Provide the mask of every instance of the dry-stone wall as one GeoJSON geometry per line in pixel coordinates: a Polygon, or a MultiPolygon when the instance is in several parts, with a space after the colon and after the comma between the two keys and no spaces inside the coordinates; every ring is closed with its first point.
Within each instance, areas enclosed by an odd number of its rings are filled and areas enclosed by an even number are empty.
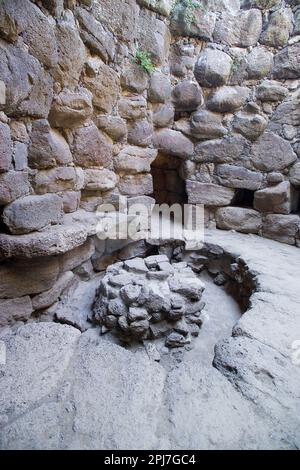
{"type": "MultiPolygon", "coordinates": [[[[300,0],[113,0],[0,0],[0,247],[0,325],[29,318],[33,312],[49,308],[78,273],[86,276],[92,268],[99,270],[113,260],[111,245],[103,255],[103,245],[88,238],[93,235],[92,213],[102,201],[117,204],[119,194],[128,196],[130,202],[151,202],[150,196],[159,194],[162,202],[205,203],[207,226],[257,234],[300,247],[299,220],[300,165],[300,108],[299,104],[300,54],[300,0]],[[137,49],[150,53],[156,71],[148,74],[133,60],[137,49]]],[[[130,250],[131,256],[140,256],[146,250],[141,240],[130,250]]],[[[130,254],[120,243],[121,260],[130,254]]]]}

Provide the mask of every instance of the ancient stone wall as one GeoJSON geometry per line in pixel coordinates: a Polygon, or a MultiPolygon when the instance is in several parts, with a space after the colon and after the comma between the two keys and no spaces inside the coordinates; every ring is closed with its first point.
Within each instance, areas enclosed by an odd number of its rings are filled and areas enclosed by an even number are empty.
{"type": "MultiPolygon", "coordinates": [[[[299,247],[300,133],[299,79],[300,75],[300,0],[180,0],[34,0],[0,0],[0,7],[0,249],[0,318],[2,324],[25,319],[50,307],[75,276],[87,276],[91,269],[99,270],[114,259],[112,243],[104,250],[101,242],[90,239],[96,233],[92,214],[101,203],[117,204],[119,194],[129,196],[129,202],[151,202],[150,197],[165,184],[166,190],[159,202],[186,201],[205,204],[207,226],[257,234],[299,247]],[[137,50],[150,54],[155,70],[147,74],[135,61],[137,50]]],[[[133,245],[133,252],[139,256],[146,250],[142,240],[133,245]]],[[[117,246],[124,260],[128,254],[122,243],[117,246]]]]}

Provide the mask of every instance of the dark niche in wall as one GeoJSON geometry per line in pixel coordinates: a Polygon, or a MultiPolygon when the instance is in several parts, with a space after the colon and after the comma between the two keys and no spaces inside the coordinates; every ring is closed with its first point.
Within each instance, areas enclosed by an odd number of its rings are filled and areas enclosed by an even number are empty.
{"type": "Polygon", "coordinates": [[[176,203],[183,204],[187,203],[187,195],[185,186],[185,182],[180,175],[180,169],[182,162],[181,160],[175,157],[162,154],[159,154],[151,166],[151,172],[153,179],[153,187],[154,189],[153,196],[157,204],[161,204],[165,203],[170,205],[176,203]]]}
{"type": "Polygon", "coordinates": [[[232,205],[238,207],[253,208],[254,199],[254,195],[255,191],[250,190],[246,189],[237,189],[236,192],[232,205]]]}

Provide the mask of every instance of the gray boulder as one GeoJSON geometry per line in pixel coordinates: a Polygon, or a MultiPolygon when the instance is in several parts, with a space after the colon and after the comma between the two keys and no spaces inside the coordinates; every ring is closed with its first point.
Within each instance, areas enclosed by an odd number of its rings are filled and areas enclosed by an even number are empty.
{"type": "Polygon", "coordinates": [[[240,166],[231,165],[227,164],[223,164],[216,167],[216,176],[217,180],[221,185],[233,188],[242,188],[250,190],[258,190],[262,186],[263,180],[263,176],[261,173],[252,171],[240,166]]]}
{"type": "Polygon", "coordinates": [[[250,93],[249,88],[237,86],[235,87],[223,86],[209,96],[207,102],[207,108],[212,111],[224,113],[231,112],[235,111],[241,108],[245,103],[250,93]]]}
{"type": "Polygon", "coordinates": [[[272,69],[273,65],[273,54],[267,50],[263,47],[254,47],[250,53],[247,57],[247,71],[249,79],[259,79],[263,78],[269,74],[272,69]]]}
{"type": "Polygon", "coordinates": [[[279,82],[272,80],[264,80],[256,89],[256,97],[261,101],[268,101],[273,102],[282,101],[288,94],[288,90],[279,82]]]}
{"type": "Polygon", "coordinates": [[[219,138],[224,136],[228,133],[227,129],[223,126],[222,121],[222,116],[207,110],[202,110],[202,109],[192,114],[190,122],[190,131],[193,136],[198,139],[214,139],[219,138]]]}
{"type": "Polygon", "coordinates": [[[46,72],[37,59],[30,55],[21,48],[2,42],[0,43],[0,76],[6,87],[6,105],[0,105],[0,109],[3,109],[8,116],[13,116],[17,117],[24,116],[31,116],[37,118],[47,118],[53,97],[53,80],[48,72],[46,72]]]}
{"type": "Polygon", "coordinates": [[[256,45],[260,36],[262,28],[262,15],[260,11],[256,9],[240,11],[236,16],[229,13],[223,13],[221,17],[217,22],[213,37],[215,42],[226,44],[230,46],[247,47],[256,45]]]}
{"type": "Polygon", "coordinates": [[[17,198],[30,194],[31,188],[28,178],[28,171],[9,171],[5,173],[0,173],[0,205],[4,205],[8,204],[12,202],[17,198]]]}
{"type": "Polygon", "coordinates": [[[153,127],[151,123],[146,119],[138,120],[128,124],[128,136],[127,140],[129,144],[144,147],[150,147],[152,144],[153,127]]]}
{"type": "Polygon", "coordinates": [[[229,205],[232,201],[235,193],[233,189],[222,187],[215,184],[207,183],[203,183],[187,180],[186,183],[186,189],[188,196],[188,200],[190,204],[203,204],[206,206],[222,206],[229,205]]]}
{"type": "Polygon", "coordinates": [[[139,147],[131,146],[125,146],[121,151],[114,159],[114,166],[116,170],[121,173],[128,173],[133,174],[150,172],[150,168],[151,164],[157,156],[157,150],[153,149],[144,149],[139,147]]]}
{"type": "Polygon", "coordinates": [[[299,196],[287,180],[275,186],[269,187],[255,192],[254,199],[254,208],[262,212],[267,212],[283,214],[288,214],[293,211],[297,209],[299,200],[299,196]]]}
{"type": "Polygon", "coordinates": [[[223,207],[218,209],[215,214],[217,226],[217,228],[227,230],[234,230],[243,233],[251,233],[256,234],[260,231],[262,224],[262,218],[260,214],[256,211],[252,209],[247,208],[235,207],[223,207]]]}
{"type": "Polygon", "coordinates": [[[121,118],[117,116],[100,115],[96,118],[95,122],[98,128],[104,132],[115,141],[118,142],[122,141],[126,138],[127,134],[127,126],[125,121],[121,118]]]}
{"type": "Polygon", "coordinates": [[[76,17],[81,27],[80,34],[83,41],[85,43],[92,53],[96,53],[106,62],[113,60],[115,53],[115,45],[114,38],[113,34],[109,31],[105,30],[101,23],[95,19],[93,15],[83,8],[79,7],[75,10],[76,17]]]}
{"type": "Polygon", "coordinates": [[[229,55],[217,49],[212,49],[206,48],[200,55],[197,60],[194,71],[195,77],[199,84],[205,87],[215,87],[225,85],[228,80],[230,75],[233,62],[229,55]]]}
{"type": "Polygon", "coordinates": [[[12,234],[23,234],[39,230],[51,224],[58,224],[62,219],[62,200],[58,195],[52,194],[46,194],[48,195],[36,196],[26,196],[15,201],[5,207],[3,214],[3,220],[6,225],[12,234]]]}
{"type": "Polygon", "coordinates": [[[189,80],[185,80],[178,83],[173,90],[173,101],[176,111],[193,111],[203,104],[204,99],[203,98],[202,90],[197,83],[189,80]]]}
{"type": "Polygon", "coordinates": [[[297,215],[289,215],[273,214],[269,214],[263,219],[262,235],[267,238],[291,245],[295,245],[295,239],[298,233],[300,225],[300,217],[297,215]]]}
{"type": "Polygon", "coordinates": [[[33,179],[32,184],[36,193],[39,194],[54,193],[69,190],[75,191],[83,189],[84,178],[84,174],[82,168],[68,167],[57,167],[47,170],[42,170],[37,172],[33,179]]]}
{"type": "Polygon", "coordinates": [[[70,91],[66,89],[62,91],[59,95],[55,97],[50,110],[49,121],[52,127],[65,128],[71,128],[82,124],[91,116],[93,111],[92,102],[92,94],[86,89],[82,87],[77,91],[70,91]]]}
{"type": "Polygon", "coordinates": [[[282,9],[277,10],[270,15],[268,24],[266,28],[261,35],[260,39],[260,43],[276,48],[282,47],[286,45],[293,28],[293,17],[292,10],[288,8],[282,9]]]}
{"type": "Polygon", "coordinates": [[[93,123],[87,126],[78,128],[74,133],[74,140],[72,149],[75,163],[83,167],[96,166],[102,166],[106,167],[110,166],[112,158],[112,145],[102,132],[101,132],[93,123]]]}
{"type": "Polygon", "coordinates": [[[172,89],[170,80],[168,76],[160,72],[156,71],[150,75],[150,80],[148,94],[148,98],[150,102],[155,103],[163,103],[171,98],[171,93],[172,89]]]}
{"type": "Polygon", "coordinates": [[[251,156],[251,160],[256,169],[263,171],[273,171],[282,170],[291,165],[297,158],[290,144],[279,136],[271,132],[266,132],[252,145],[251,156]]]}
{"type": "Polygon", "coordinates": [[[84,189],[90,191],[102,191],[104,192],[113,189],[117,184],[119,179],[117,175],[112,171],[104,168],[105,169],[84,169],[84,189]]]}
{"type": "Polygon", "coordinates": [[[42,169],[50,168],[59,165],[67,165],[72,163],[72,155],[68,145],[64,137],[55,130],[51,129],[47,120],[43,119],[34,122],[32,126],[32,131],[30,135],[31,142],[29,147],[28,158],[29,164],[31,168],[42,169]]]}
{"type": "Polygon", "coordinates": [[[286,47],[276,54],[274,59],[274,63],[273,74],[276,79],[295,79],[300,77],[300,43],[297,43],[286,47]]]}
{"type": "Polygon", "coordinates": [[[243,136],[239,135],[234,135],[226,137],[222,139],[217,139],[199,143],[195,148],[195,152],[194,159],[196,162],[200,162],[227,163],[232,162],[236,160],[242,160],[248,153],[248,142],[243,136]]]}
{"type": "Polygon", "coordinates": [[[163,129],[155,132],[153,138],[153,143],[154,147],[164,153],[171,155],[177,156],[184,159],[187,159],[193,155],[194,150],[194,146],[192,142],[180,132],[169,129],[163,129]]]}
{"type": "Polygon", "coordinates": [[[233,129],[241,134],[248,139],[252,141],[256,140],[265,130],[268,123],[266,119],[262,116],[258,114],[252,114],[244,112],[240,112],[235,115],[232,123],[233,129]]]}

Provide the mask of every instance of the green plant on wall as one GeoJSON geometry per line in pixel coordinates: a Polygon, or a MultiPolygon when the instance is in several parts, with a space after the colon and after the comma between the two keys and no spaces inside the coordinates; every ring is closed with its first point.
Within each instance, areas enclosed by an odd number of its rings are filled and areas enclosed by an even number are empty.
{"type": "Polygon", "coordinates": [[[142,50],[138,48],[135,54],[134,59],[135,63],[139,65],[142,70],[150,74],[151,73],[155,71],[155,67],[151,59],[151,56],[149,52],[145,51],[142,50]]]}

